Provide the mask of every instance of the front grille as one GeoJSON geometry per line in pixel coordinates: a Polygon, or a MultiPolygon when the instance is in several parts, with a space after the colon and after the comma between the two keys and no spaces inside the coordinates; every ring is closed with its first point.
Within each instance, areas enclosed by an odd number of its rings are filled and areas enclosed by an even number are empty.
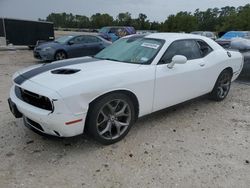
{"type": "Polygon", "coordinates": [[[43,132],[44,130],[40,124],[26,117],[26,119],[27,123],[33,127],[34,127],[39,130],[43,132]]]}
{"type": "Polygon", "coordinates": [[[53,111],[53,106],[49,98],[35,93],[29,91],[21,88],[17,86],[15,86],[15,92],[17,97],[21,100],[29,104],[45,110],[52,111],[53,111]]]}

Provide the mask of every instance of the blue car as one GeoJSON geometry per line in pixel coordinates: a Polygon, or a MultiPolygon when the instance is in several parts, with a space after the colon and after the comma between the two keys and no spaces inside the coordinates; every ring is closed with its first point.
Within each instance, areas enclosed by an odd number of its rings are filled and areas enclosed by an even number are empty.
{"type": "Polygon", "coordinates": [[[135,34],[136,34],[136,29],[135,31],[134,27],[122,26],[113,26],[111,27],[104,27],[100,29],[99,34],[101,37],[109,41],[112,41],[113,42],[124,36],[135,34]]]}
{"type": "Polygon", "coordinates": [[[230,31],[226,33],[221,37],[215,41],[223,47],[226,48],[230,48],[231,40],[234,38],[240,37],[241,38],[250,39],[250,32],[248,31],[230,31]]]}
{"type": "Polygon", "coordinates": [[[96,54],[103,49],[111,44],[111,42],[106,40],[99,36],[93,35],[72,35],[68,36],[64,36],[57,39],[51,42],[49,42],[43,43],[35,47],[34,51],[33,53],[35,58],[45,61],[49,61],[60,60],[64,59],[71,58],[86,56],[91,56],[96,54]]]}

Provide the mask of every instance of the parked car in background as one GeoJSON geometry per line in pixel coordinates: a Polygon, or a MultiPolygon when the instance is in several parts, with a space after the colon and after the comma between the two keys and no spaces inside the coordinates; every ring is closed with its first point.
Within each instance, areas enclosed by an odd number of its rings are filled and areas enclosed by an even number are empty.
{"type": "Polygon", "coordinates": [[[241,52],[250,52],[250,39],[242,38],[233,38],[230,43],[230,48],[232,49],[239,50],[241,52]]]}
{"type": "Polygon", "coordinates": [[[242,53],[242,54],[244,57],[244,65],[241,73],[238,80],[245,81],[249,82],[250,80],[250,39],[242,38],[233,38],[230,45],[230,49],[237,50],[242,53]]]}
{"type": "Polygon", "coordinates": [[[149,34],[156,33],[159,31],[155,30],[138,30],[137,29],[136,34],[142,34],[146,35],[149,34]]]}
{"type": "Polygon", "coordinates": [[[99,35],[103,37],[105,39],[113,42],[122,37],[129,35],[136,34],[136,29],[135,31],[134,27],[126,26],[114,26],[110,27],[104,27],[99,30],[99,35]]]}
{"type": "Polygon", "coordinates": [[[226,33],[221,37],[215,41],[223,47],[226,48],[230,48],[231,43],[232,39],[237,38],[241,38],[250,39],[250,31],[230,31],[226,33]]]}
{"type": "Polygon", "coordinates": [[[60,60],[70,58],[86,56],[91,56],[96,54],[103,49],[111,44],[111,42],[106,40],[99,36],[93,35],[68,35],[70,36],[65,36],[58,38],[55,40],[51,42],[42,43],[35,47],[34,52],[34,57],[41,60],[46,61],[60,60]]]}
{"type": "Polygon", "coordinates": [[[196,35],[173,33],[157,33],[148,35],[136,35],[124,37],[103,50],[93,57],[87,57],[61,61],[29,68],[17,72],[13,77],[13,85],[11,89],[9,102],[10,108],[16,118],[23,118],[26,125],[40,132],[61,137],[69,137],[81,134],[85,131],[102,144],[112,144],[124,138],[137,118],[197,97],[206,94],[215,101],[221,101],[225,99],[230,89],[231,82],[235,80],[241,72],[243,64],[243,57],[238,51],[229,52],[210,39],[196,35]]]}
{"type": "Polygon", "coordinates": [[[239,80],[246,81],[249,83],[250,79],[250,51],[246,52],[243,52],[242,54],[244,57],[244,65],[241,73],[239,77],[239,80]]]}
{"type": "Polygon", "coordinates": [[[194,31],[190,33],[193,34],[207,37],[213,40],[216,40],[217,39],[217,35],[216,37],[215,33],[208,31],[194,31]]]}

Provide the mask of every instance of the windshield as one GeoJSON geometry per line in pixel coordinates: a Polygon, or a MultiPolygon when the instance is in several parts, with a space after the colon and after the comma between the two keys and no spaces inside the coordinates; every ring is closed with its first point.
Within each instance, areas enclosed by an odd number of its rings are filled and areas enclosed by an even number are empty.
{"type": "Polygon", "coordinates": [[[164,40],[147,38],[142,38],[142,36],[139,37],[137,36],[127,38],[123,38],[117,41],[97,54],[94,58],[110,60],[121,62],[140,64],[150,64],[161,48],[164,43],[164,40]]]}
{"type": "Polygon", "coordinates": [[[244,32],[228,32],[221,37],[223,39],[229,39],[237,37],[244,37],[248,34],[244,32]]]}
{"type": "Polygon", "coordinates": [[[74,37],[72,36],[62,36],[64,37],[60,37],[56,39],[55,38],[55,42],[57,42],[61,44],[65,44],[67,42],[74,37]]]}

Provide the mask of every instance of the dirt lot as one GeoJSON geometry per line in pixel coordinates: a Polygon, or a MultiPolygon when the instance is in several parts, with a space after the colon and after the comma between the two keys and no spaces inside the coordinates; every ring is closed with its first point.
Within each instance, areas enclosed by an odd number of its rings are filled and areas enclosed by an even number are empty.
{"type": "Polygon", "coordinates": [[[81,136],[68,139],[59,139],[43,137],[31,131],[25,127],[20,119],[15,119],[9,111],[6,101],[11,84],[11,76],[17,70],[39,62],[33,59],[31,51],[22,50],[18,51],[0,51],[0,159],[0,188],[22,187],[26,188],[33,187],[41,188],[52,187],[89,187],[97,188],[108,187],[218,187],[250,187],[250,181],[250,86],[233,82],[231,92],[225,101],[218,103],[202,98],[154,114],[140,119],[125,139],[118,143],[110,146],[99,145],[89,138],[81,136]]]}

